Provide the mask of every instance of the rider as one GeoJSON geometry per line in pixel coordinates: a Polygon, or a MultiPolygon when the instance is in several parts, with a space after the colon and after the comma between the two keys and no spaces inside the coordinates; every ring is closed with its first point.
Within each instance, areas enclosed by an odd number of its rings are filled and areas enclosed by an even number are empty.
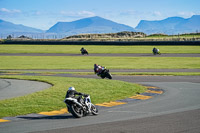
{"type": "Polygon", "coordinates": [[[94,64],[94,69],[95,75],[96,73],[99,77],[100,74],[104,69],[105,68],[97,64],[94,64]]]}
{"type": "Polygon", "coordinates": [[[154,52],[152,53],[157,53],[159,51],[154,47],[152,51],[154,52]]]}
{"type": "Polygon", "coordinates": [[[77,98],[76,95],[85,96],[85,97],[89,95],[82,93],[76,91],[74,87],[69,87],[67,92],[66,97],[67,98],[71,97],[72,98],[77,98]]]}
{"type": "MultiPolygon", "coordinates": [[[[87,97],[89,95],[87,94],[81,93],[76,91],[74,87],[69,87],[66,95],[65,98],[70,98],[68,97],[74,98],[78,100],[80,103],[81,96],[87,97]],[[79,95],[77,98],[76,95],[79,95]]],[[[91,112],[89,107],[88,107],[90,112],[91,112]]]]}
{"type": "Polygon", "coordinates": [[[80,50],[81,51],[85,51],[86,49],[85,50],[83,46],[80,50]]]}

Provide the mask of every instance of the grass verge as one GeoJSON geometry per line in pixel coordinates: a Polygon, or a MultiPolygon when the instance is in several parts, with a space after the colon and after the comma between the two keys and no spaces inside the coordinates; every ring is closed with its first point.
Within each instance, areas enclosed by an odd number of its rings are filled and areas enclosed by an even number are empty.
{"type": "MultiPolygon", "coordinates": [[[[86,45],[0,45],[0,53],[69,53],[80,54],[80,50],[82,46],[83,47],[87,49],[89,53],[152,53],[152,50],[154,46],[100,46],[90,45],[92,46],[86,45]]],[[[200,53],[200,46],[156,46],[156,48],[159,48],[162,54],[163,53],[200,53]]]]}
{"type": "Polygon", "coordinates": [[[100,103],[112,101],[119,99],[123,99],[134,95],[137,93],[141,93],[145,91],[145,87],[139,85],[121,81],[109,80],[94,79],[76,78],[59,77],[29,76],[16,76],[12,75],[10,76],[0,76],[0,78],[14,78],[21,79],[34,80],[46,82],[53,84],[54,86],[50,88],[24,96],[3,100],[0,101],[0,118],[10,116],[14,116],[27,114],[32,113],[38,113],[43,111],[47,111],[58,110],[62,108],[65,108],[65,104],[63,102],[66,92],[68,87],[73,86],[77,89],[75,90],[91,95],[92,102],[95,104],[100,103]]]}
{"type": "Polygon", "coordinates": [[[64,56],[0,56],[0,69],[90,69],[92,70],[95,63],[105,66],[109,69],[200,69],[200,57],[161,57],[108,57],[90,57],[82,56],[84,57],[64,56]]]}

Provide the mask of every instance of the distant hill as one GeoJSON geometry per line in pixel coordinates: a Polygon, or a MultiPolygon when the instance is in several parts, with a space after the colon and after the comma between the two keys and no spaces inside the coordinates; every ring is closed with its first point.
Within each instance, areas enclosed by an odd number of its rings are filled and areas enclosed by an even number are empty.
{"type": "Polygon", "coordinates": [[[141,38],[146,37],[146,34],[145,34],[141,32],[137,32],[123,31],[124,32],[112,33],[96,34],[81,34],[77,35],[69,36],[63,39],[63,40],[74,41],[84,41],[82,40],[87,41],[122,41],[126,40],[126,41],[136,38],[141,38]]]}
{"type": "Polygon", "coordinates": [[[124,31],[135,31],[134,28],[131,27],[126,25],[117,23],[97,16],[96,17],[92,17],[78,20],[77,21],[67,22],[59,22],[57,23],[48,30],[45,32],[50,33],[64,33],[69,35],[73,35],[87,33],[114,33],[124,31]]]}
{"type": "MultiPolygon", "coordinates": [[[[0,19],[0,34],[1,38],[5,38],[9,35],[16,37],[23,35],[31,38],[42,39],[48,38],[49,39],[54,39],[63,38],[67,36],[77,35],[82,34],[95,34],[116,33],[125,31],[132,32],[142,32],[149,35],[150,34],[157,34],[159,33],[171,35],[177,34],[192,33],[200,32],[200,15],[195,15],[190,18],[184,19],[186,18],[176,17],[170,17],[163,20],[151,21],[145,20],[141,20],[139,24],[137,25],[135,29],[129,26],[122,24],[117,23],[110,20],[99,17],[98,16],[94,17],[86,18],[70,22],[58,22],[49,29],[50,30],[45,31],[38,29],[30,27],[25,26],[20,24],[16,24],[6,21],[0,19]]],[[[102,34],[101,37],[102,39],[102,34]]]]}
{"type": "Polygon", "coordinates": [[[8,34],[17,33],[15,34],[24,33],[40,33],[45,32],[39,29],[34,28],[25,26],[20,24],[13,24],[13,23],[2,20],[0,20],[0,33],[3,34],[8,34]]]}
{"type": "Polygon", "coordinates": [[[195,15],[190,18],[186,19],[179,17],[170,17],[166,19],[162,20],[154,21],[141,20],[140,22],[135,29],[137,30],[135,31],[145,32],[143,33],[149,34],[162,33],[171,35],[172,34],[177,34],[190,33],[200,31],[200,15],[195,15]]]}

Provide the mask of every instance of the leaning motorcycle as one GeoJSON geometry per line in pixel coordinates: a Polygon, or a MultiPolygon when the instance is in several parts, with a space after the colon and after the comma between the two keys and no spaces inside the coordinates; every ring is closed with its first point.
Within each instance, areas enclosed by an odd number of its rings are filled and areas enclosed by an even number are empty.
{"type": "Polygon", "coordinates": [[[87,54],[88,56],[88,51],[86,49],[82,49],[81,52],[82,55],[87,54]]]}
{"type": "Polygon", "coordinates": [[[106,69],[102,70],[102,71],[99,76],[103,79],[105,78],[112,79],[112,75],[110,74],[109,69],[106,69]]]}
{"type": "Polygon", "coordinates": [[[155,55],[157,55],[157,54],[161,55],[160,51],[156,51],[154,52],[155,51],[151,52],[155,55]]]}
{"type": "Polygon", "coordinates": [[[65,98],[64,102],[66,103],[68,109],[68,113],[69,112],[76,118],[80,118],[87,115],[91,113],[94,115],[97,115],[98,114],[98,110],[95,105],[91,103],[90,95],[87,95],[87,96],[83,98],[83,96],[80,96],[78,99],[69,97],[70,98],[65,98]]]}

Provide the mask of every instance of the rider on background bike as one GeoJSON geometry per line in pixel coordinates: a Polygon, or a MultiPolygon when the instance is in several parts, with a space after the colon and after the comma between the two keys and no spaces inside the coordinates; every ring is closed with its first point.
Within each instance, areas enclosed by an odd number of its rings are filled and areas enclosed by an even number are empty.
{"type": "Polygon", "coordinates": [[[83,47],[79,50],[81,51],[85,51],[87,50],[83,47]]]}
{"type": "Polygon", "coordinates": [[[152,53],[157,53],[157,49],[154,47],[152,51],[154,52],[152,53]]]}
{"type": "Polygon", "coordinates": [[[154,55],[159,54],[160,55],[161,54],[159,50],[160,49],[158,49],[154,47],[153,50],[152,50],[154,55]]]}
{"type": "Polygon", "coordinates": [[[97,73],[98,77],[105,68],[97,64],[94,64],[94,71],[96,75],[97,73]]]}

